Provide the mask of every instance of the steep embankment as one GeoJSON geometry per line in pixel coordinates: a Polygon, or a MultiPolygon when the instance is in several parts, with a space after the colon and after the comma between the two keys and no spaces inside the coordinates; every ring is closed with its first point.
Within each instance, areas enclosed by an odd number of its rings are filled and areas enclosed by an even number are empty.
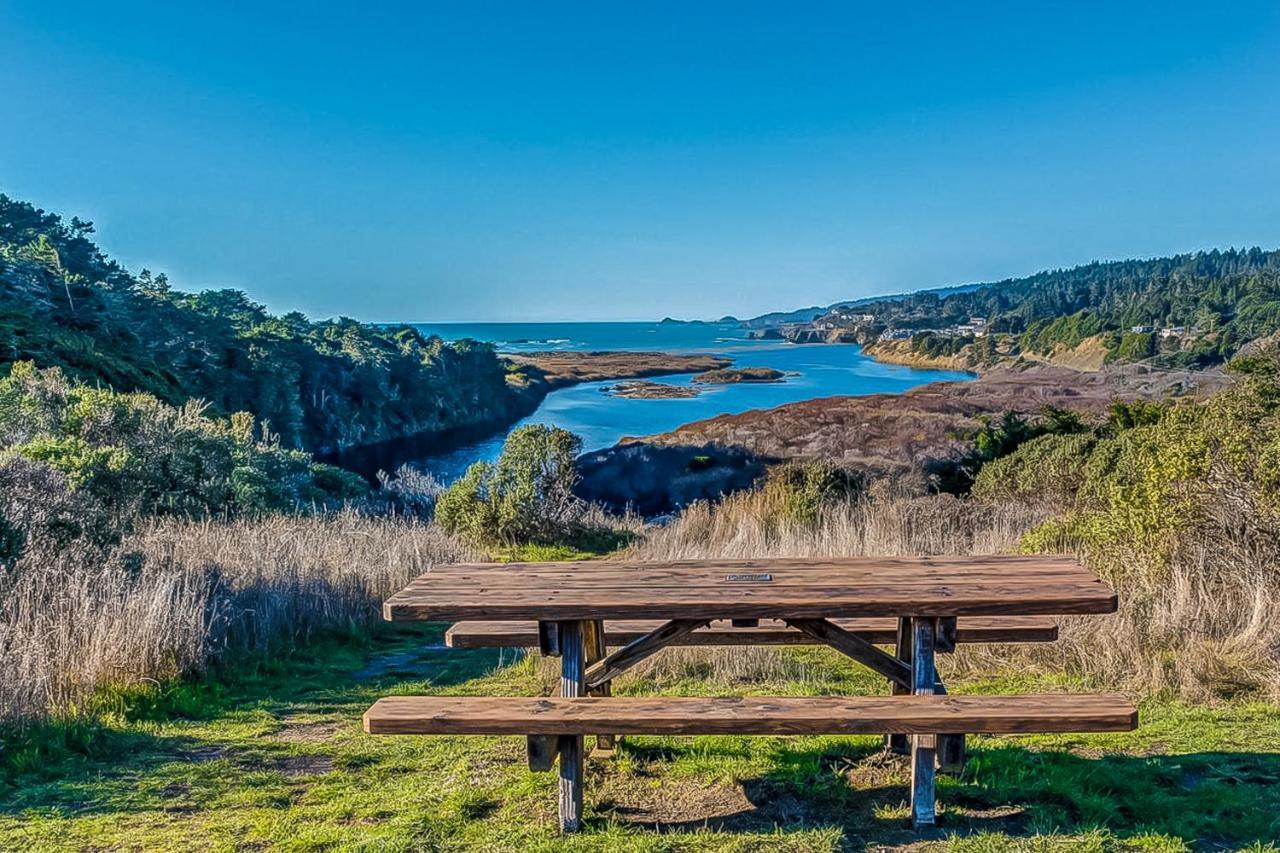
{"type": "Polygon", "coordinates": [[[74,218],[71,222],[0,194],[0,369],[24,359],[42,367],[60,367],[71,377],[120,391],[149,393],[168,404],[181,405],[192,399],[206,401],[212,415],[246,411],[265,421],[284,446],[325,453],[418,433],[449,430],[518,417],[524,403],[522,393],[507,380],[507,366],[488,345],[467,341],[448,343],[407,328],[384,328],[344,318],[314,322],[297,313],[274,317],[237,290],[184,293],[172,289],[164,275],[129,272],[92,242],[93,226],[74,218]]]}
{"type": "Polygon", "coordinates": [[[964,371],[973,371],[979,368],[973,364],[967,352],[950,355],[929,355],[915,350],[909,340],[902,340],[866,343],[862,349],[863,353],[881,362],[912,367],[919,369],[934,369],[964,371]]]}
{"type": "Polygon", "coordinates": [[[710,444],[743,449],[758,456],[788,460],[816,460],[888,471],[949,456],[967,447],[967,438],[978,428],[980,415],[1010,412],[1035,413],[1047,405],[1094,413],[1104,412],[1113,400],[1163,399],[1172,394],[1205,394],[1223,386],[1227,380],[1221,371],[1153,371],[1136,365],[1088,373],[1056,366],[1041,365],[1017,368],[997,368],[973,381],[932,383],[901,394],[823,398],[693,422],[670,432],[635,440],[660,445],[702,446],[710,444]]]}
{"type": "Polygon", "coordinates": [[[1097,372],[1107,367],[1109,351],[1103,336],[1096,335],[1084,339],[1074,346],[1063,343],[1054,344],[1047,352],[1020,351],[1007,340],[987,353],[980,353],[974,343],[967,344],[954,354],[930,353],[918,348],[911,339],[872,342],[863,346],[863,353],[881,362],[918,368],[969,371],[981,374],[1000,369],[1008,369],[1028,363],[1053,365],[1083,372],[1097,372]]]}

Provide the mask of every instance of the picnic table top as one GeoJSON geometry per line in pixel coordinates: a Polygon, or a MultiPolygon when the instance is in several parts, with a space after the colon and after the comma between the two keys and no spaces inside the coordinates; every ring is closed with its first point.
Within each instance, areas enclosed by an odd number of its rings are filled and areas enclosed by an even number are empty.
{"type": "Polygon", "coordinates": [[[979,557],[849,558],[519,563],[475,563],[442,565],[430,569],[384,603],[384,616],[392,621],[485,619],[498,620],[575,620],[633,618],[689,619],[716,618],[830,618],[876,616],[1042,615],[1108,613],[1117,609],[1114,591],[1072,558],[1057,556],[983,556],[979,557]]]}

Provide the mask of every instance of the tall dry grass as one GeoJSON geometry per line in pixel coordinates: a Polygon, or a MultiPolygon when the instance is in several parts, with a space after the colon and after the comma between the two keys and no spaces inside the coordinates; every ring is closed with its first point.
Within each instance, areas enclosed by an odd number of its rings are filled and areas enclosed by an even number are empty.
{"type": "Polygon", "coordinates": [[[225,522],[155,522],[127,538],[118,549],[105,553],[88,548],[48,549],[28,555],[0,583],[5,608],[0,620],[0,722],[39,718],[52,711],[71,712],[102,686],[165,679],[198,671],[221,654],[267,653],[302,642],[320,630],[360,628],[377,619],[380,601],[435,563],[474,558],[474,552],[427,522],[347,513],[324,516],[283,516],[225,522]]]}
{"type": "MultiPolygon", "coordinates": [[[[1166,692],[1198,702],[1247,692],[1280,699],[1280,541],[1270,547],[1237,516],[1198,526],[1163,573],[1115,570],[1104,574],[1119,594],[1120,606],[1116,615],[1061,618],[1059,642],[965,647],[942,662],[949,672],[974,675],[1014,673],[1066,673],[1105,686],[1140,694],[1166,692]]],[[[826,505],[815,519],[788,519],[763,490],[736,495],[715,506],[699,503],[631,549],[631,557],[654,560],[786,556],[873,556],[1007,553],[1017,551],[1022,534],[1045,519],[1048,510],[1024,504],[990,504],[943,495],[919,496],[883,489],[876,495],[826,505]]],[[[749,661],[737,649],[674,649],[654,659],[645,674],[674,680],[699,669],[729,681],[747,679],[751,671],[766,679],[788,668],[785,650],[753,651],[749,661]]]]}
{"type": "Polygon", "coordinates": [[[1026,505],[985,506],[947,495],[919,496],[886,490],[871,497],[830,503],[822,507],[815,518],[793,517],[781,511],[767,489],[738,493],[715,505],[704,502],[693,504],[670,524],[654,531],[628,552],[633,558],[657,560],[720,558],[863,556],[962,554],[993,554],[1014,550],[1022,533],[1045,518],[1043,511],[1026,505]]]}

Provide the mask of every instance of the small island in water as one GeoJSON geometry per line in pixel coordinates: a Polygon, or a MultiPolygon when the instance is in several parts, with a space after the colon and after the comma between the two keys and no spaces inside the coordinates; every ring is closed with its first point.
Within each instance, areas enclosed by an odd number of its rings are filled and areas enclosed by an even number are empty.
{"type": "Polygon", "coordinates": [[[748,367],[744,368],[727,368],[708,370],[697,374],[691,379],[692,385],[687,386],[643,380],[629,380],[600,388],[601,392],[611,396],[633,399],[686,399],[698,396],[701,392],[699,385],[723,385],[743,383],[774,383],[784,381],[786,377],[799,374],[765,367],[748,367]]]}
{"type": "Polygon", "coordinates": [[[685,399],[698,396],[699,389],[689,386],[683,386],[645,380],[630,380],[611,385],[601,387],[601,392],[612,396],[633,399],[685,399]]]}
{"type": "Polygon", "coordinates": [[[693,376],[692,383],[700,384],[770,383],[780,382],[789,376],[798,375],[793,372],[785,372],[777,369],[765,367],[747,367],[743,368],[728,368],[709,370],[693,376]]]}

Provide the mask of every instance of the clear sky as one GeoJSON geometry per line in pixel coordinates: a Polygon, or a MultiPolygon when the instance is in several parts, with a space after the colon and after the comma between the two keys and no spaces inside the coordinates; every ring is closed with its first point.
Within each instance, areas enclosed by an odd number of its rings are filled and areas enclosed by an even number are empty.
{"type": "Polygon", "coordinates": [[[274,309],[384,321],[611,319],[744,315],[859,296],[1010,276],[1083,262],[1235,245],[1280,246],[1280,3],[1253,3],[520,3],[109,3],[0,1],[0,189],[49,209],[95,220],[103,245],[130,267],[166,271],[182,289],[237,286],[274,309]]]}

